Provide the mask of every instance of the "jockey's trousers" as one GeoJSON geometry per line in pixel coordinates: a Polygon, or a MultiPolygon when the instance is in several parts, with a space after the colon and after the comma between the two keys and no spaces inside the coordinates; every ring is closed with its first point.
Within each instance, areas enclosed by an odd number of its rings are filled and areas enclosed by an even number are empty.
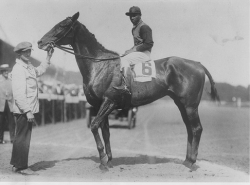
{"type": "Polygon", "coordinates": [[[150,60],[151,60],[150,57],[150,52],[148,51],[144,51],[146,52],[134,52],[130,53],[127,55],[123,57],[121,57],[121,65],[120,70],[122,71],[124,68],[124,73],[126,76],[127,70],[128,68],[133,65],[138,64],[136,63],[146,62],[150,60]]]}

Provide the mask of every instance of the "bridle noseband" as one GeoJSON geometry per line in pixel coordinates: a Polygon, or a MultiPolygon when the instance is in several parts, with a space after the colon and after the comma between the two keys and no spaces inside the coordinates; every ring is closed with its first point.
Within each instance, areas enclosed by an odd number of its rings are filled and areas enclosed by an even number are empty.
{"type": "MultiPolygon", "coordinates": [[[[54,41],[50,42],[49,44],[52,48],[57,47],[57,48],[74,55],[80,58],[87,59],[89,59],[97,61],[102,61],[113,60],[117,59],[121,57],[124,57],[122,56],[114,57],[112,58],[100,59],[87,56],[86,56],[79,54],[69,51],[67,50],[74,50],[71,48],[65,47],[57,45],[56,43],[67,36],[72,30],[73,32],[73,28],[75,24],[78,21],[76,20],[75,20],[67,31],[63,36],[59,38],[54,41]]],[[[72,23],[72,19],[70,17],[66,18],[71,20],[72,23]]]]}

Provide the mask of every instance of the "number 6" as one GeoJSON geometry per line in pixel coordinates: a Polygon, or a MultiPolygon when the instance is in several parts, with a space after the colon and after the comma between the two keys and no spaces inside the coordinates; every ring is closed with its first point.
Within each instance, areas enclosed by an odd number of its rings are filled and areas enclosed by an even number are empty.
{"type": "Polygon", "coordinates": [[[142,74],[145,75],[152,75],[151,63],[142,63],[142,74]]]}

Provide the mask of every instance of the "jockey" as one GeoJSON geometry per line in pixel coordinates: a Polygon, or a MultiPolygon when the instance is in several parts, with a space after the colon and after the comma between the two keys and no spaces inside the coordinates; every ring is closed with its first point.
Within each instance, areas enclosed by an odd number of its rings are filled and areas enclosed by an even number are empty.
{"type": "Polygon", "coordinates": [[[131,94],[126,84],[126,78],[125,78],[127,70],[129,66],[134,65],[138,63],[149,61],[150,59],[151,50],[154,44],[152,36],[152,31],[150,27],[142,21],[141,16],[141,11],[139,7],[135,6],[134,6],[129,9],[129,10],[130,11],[125,14],[130,17],[130,20],[133,24],[132,33],[134,40],[134,46],[130,49],[126,51],[125,50],[124,57],[121,58],[121,65],[120,70],[122,74],[123,78],[123,82],[121,86],[115,87],[114,88],[118,90],[120,90],[128,94],[131,94]]]}

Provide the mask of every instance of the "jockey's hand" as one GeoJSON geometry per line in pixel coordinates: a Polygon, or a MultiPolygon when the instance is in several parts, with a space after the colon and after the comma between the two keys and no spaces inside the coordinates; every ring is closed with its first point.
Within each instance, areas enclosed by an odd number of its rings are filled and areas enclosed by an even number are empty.
{"type": "Polygon", "coordinates": [[[124,55],[123,53],[124,56],[129,54],[133,52],[135,52],[131,49],[126,51],[125,51],[124,55]]]}

